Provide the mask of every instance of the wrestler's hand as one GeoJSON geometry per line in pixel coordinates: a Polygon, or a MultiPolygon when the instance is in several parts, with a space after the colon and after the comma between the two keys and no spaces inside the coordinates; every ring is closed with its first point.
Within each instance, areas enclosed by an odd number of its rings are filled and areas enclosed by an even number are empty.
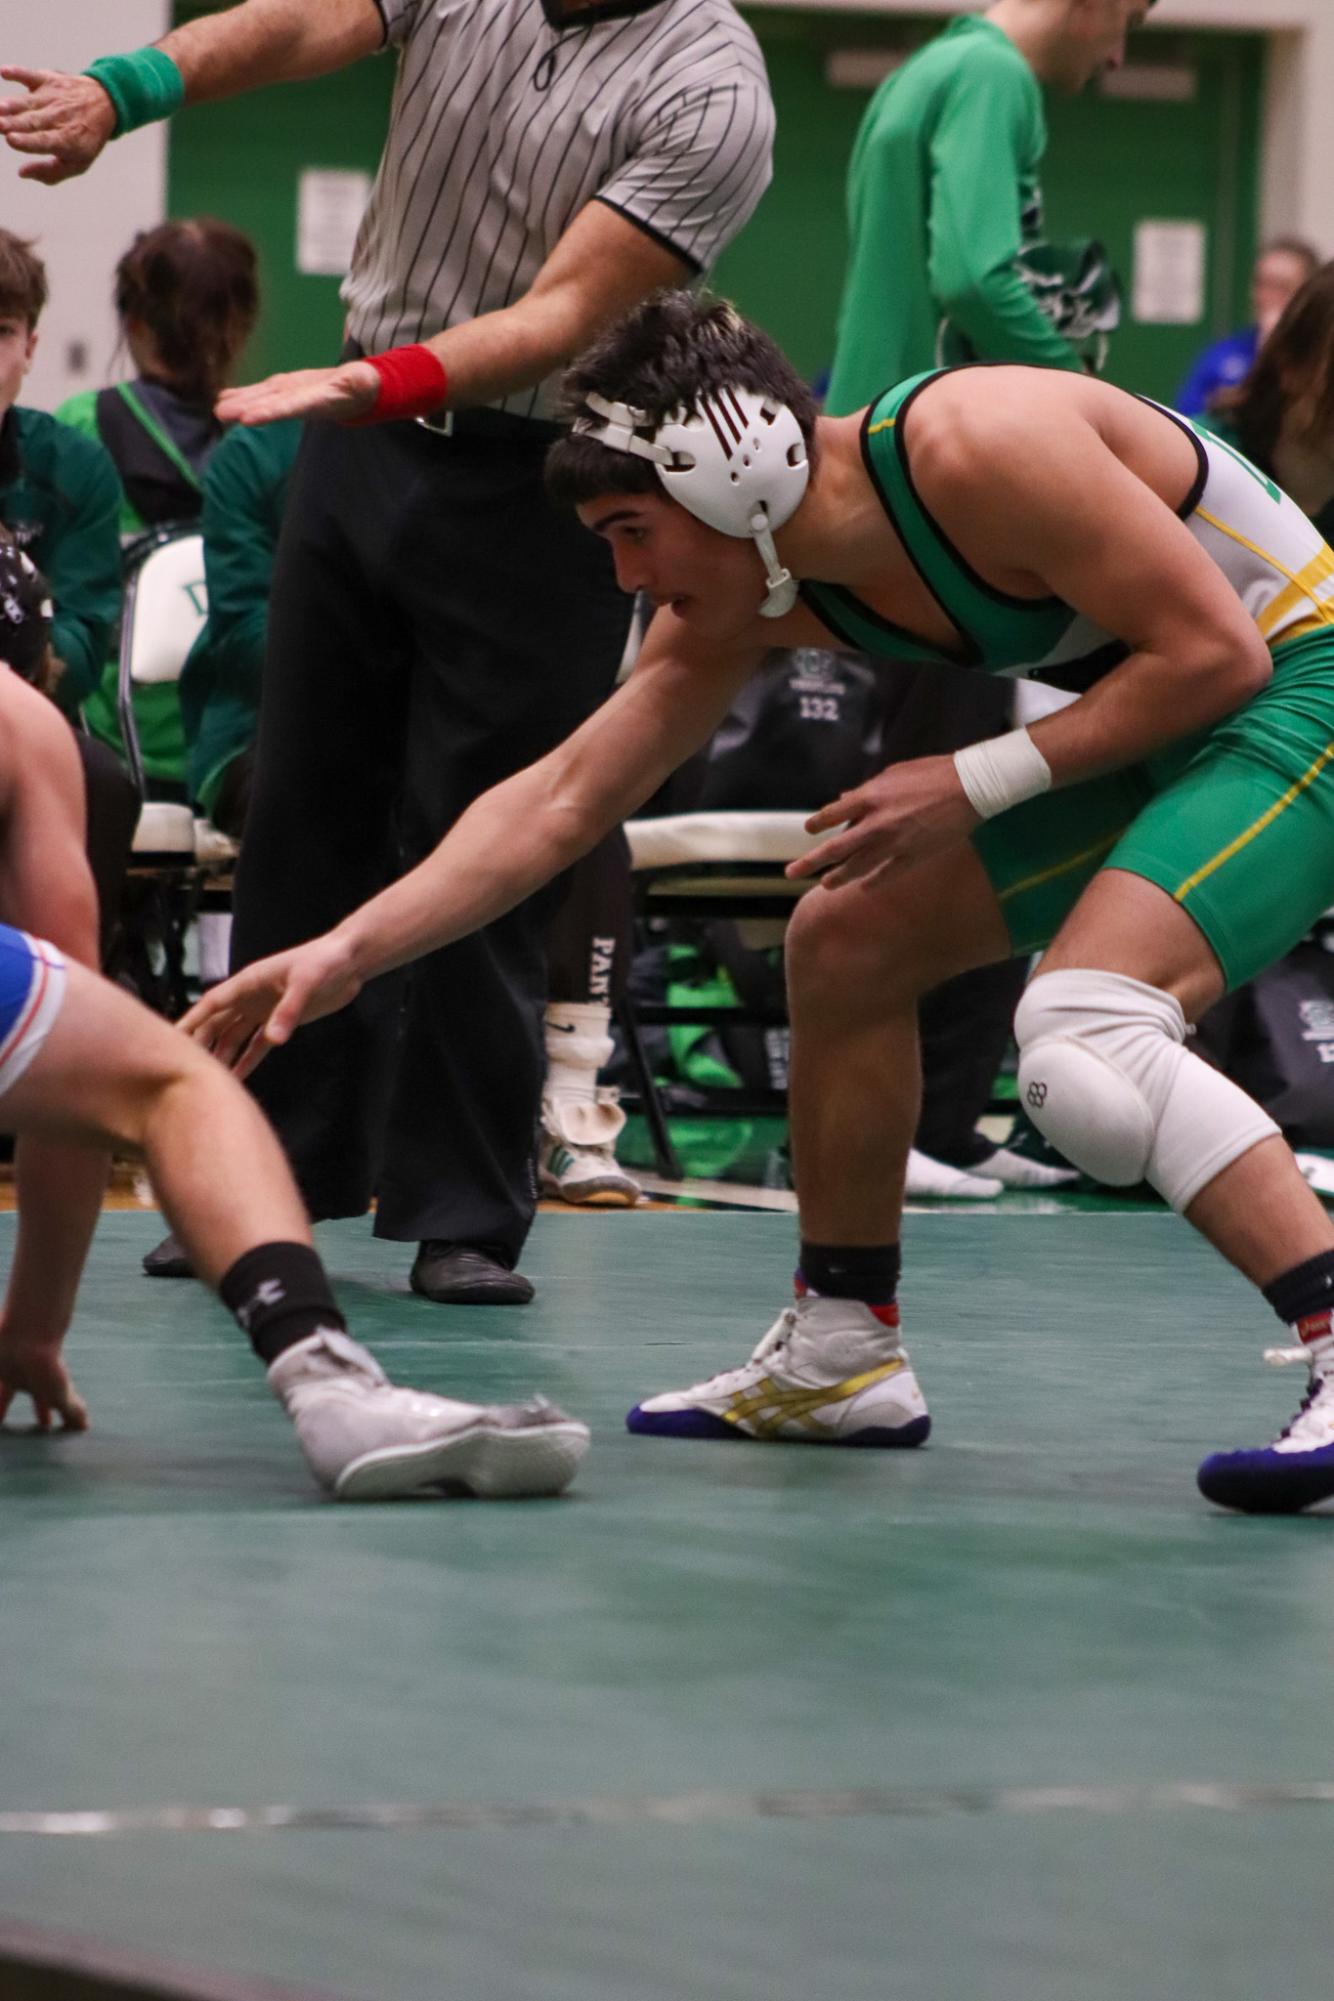
{"type": "Polygon", "coordinates": [[[967,839],[980,820],[963,790],[951,756],[934,756],[892,766],[865,784],[842,795],[805,822],[808,833],[839,830],[786,868],[787,877],[796,880],[819,876],[823,888],[835,889],[856,881],[878,885],[891,867],[921,860],[967,839]]]}
{"type": "Polygon", "coordinates": [[[53,185],[86,172],[115,133],[116,113],[108,93],[92,77],[13,66],[0,67],[0,78],[21,85],[28,95],[0,97],[0,135],[15,152],[40,156],[20,170],[19,177],[53,185]]]}
{"type": "Polygon", "coordinates": [[[66,1431],[87,1431],[89,1424],[88,1409],[75,1389],[61,1358],[60,1344],[47,1341],[29,1342],[0,1322],[0,1422],[5,1418],[16,1395],[25,1393],[32,1401],[39,1430],[49,1430],[54,1416],[66,1431]]]}
{"type": "Polygon", "coordinates": [[[252,964],[206,992],[181,1020],[180,1027],[242,1077],[249,1075],[272,1047],[286,1043],[299,1026],[341,1009],[359,993],[363,979],[353,968],[348,950],[335,934],[329,934],[252,964]]]}
{"type": "Polygon", "coordinates": [[[372,411],[380,393],[380,375],[365,360],[353,360],[332,368],[310,369],[275,375],[255,384],[226,388],[218,398],[214,411],[221,422],[255,426],[289,418],[345,422],[365,417],[372,411]]]}

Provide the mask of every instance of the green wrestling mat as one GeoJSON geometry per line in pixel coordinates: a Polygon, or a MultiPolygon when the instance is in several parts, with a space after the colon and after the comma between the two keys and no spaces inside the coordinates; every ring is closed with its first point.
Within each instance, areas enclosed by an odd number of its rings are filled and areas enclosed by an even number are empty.
{"type": "MultiPolygon", "coordinates": [[[[1222,1517],[1194,1494],[1194,1463],[1209,1448],[1268,1437],[1294,1410],[1300,1384],[1259,1364],[1275,1330],[1242,1285],[1168,1214],[913,1216],[904,1293],[908,1334],[938,1428],[925,1451],[898,1454],[631,1439],[621,1425],[632,1401],[743,1358],[787,1296],[795,1234],[786,1216],[689,1213],[540,1218],[524,1263],[540,1294],[527,1310],[440,1309],[407,1294],[407,1256],[351,1223],[318,1233],[354,1327],[400,1379],[485,1400],[541,1389],[592,1421],[595,1446],[570,1497],[551,1503],[340,1508],[318,1500],[278,1407],[226,1315],[195,1285],[142,1279],[137,1260],[161,1232],[154,1214],[104,1218],[70,1352],[96,1428],[84,1439],[0,1439],[0,1994],[74,1995],[75,1987],[4,1985],[4,1927],[49,1927],[126,1955],[202,1969],[199,1994],[269,1995],[272,1983],[344,2001],[1253,2001],[1326,2001],[1334,1761],[1324,1745],[1334,1679],[1334,1523],[1222,1517]]],[[[185,1993],[148,1976],[115,1994],[185,1993]]]]}

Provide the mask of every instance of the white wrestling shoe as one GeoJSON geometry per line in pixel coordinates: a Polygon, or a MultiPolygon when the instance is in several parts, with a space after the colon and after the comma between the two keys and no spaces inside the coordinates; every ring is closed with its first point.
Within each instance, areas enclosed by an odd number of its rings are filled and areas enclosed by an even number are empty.
{"type": "Polygon", "coordinates": [[[1000,1179],[956,1168],[913,1148],[908,1153],[905,1187],[905,1196],[909,1199],[987,1200],[997,1198],[1004,1190],[1000,1179]]]}
{"type": "Polygon", "coordinates": [[[578,1102],[548,1093],[543,1098],[538,1157],[538,1179],[541,1195],[579,1206],[633,1207],[641,1200],[642,1191],[637,1181],[618,1163],[614,1151],[615,1141],[626,1121],[615,1090],[598,1087],[591,1101],[578,1102]]]}
{"type": "Polygon", "coordinates": [[[681,1391],[659,1394],[634,1407],[626,1419],[631,1432],[696,1439],[750,1439],[874,1447],[912,1447],[926,1441],[931,1421],[896,1325],[888,1325],[862,1302],[810,1295],[783,1311],[747,1363],[681,1391]]]}
{"type": "Polygon", "coordinates": [[[1073,1183],[1080,1179],[1079,1170],[1069,1167],[1062,1167],[1028,1158],[1004,1146],[974,1165],[973,1173],[998,1180],[1004,1188],[1019,1190],[1045,1190],[1073,1183]]]}
{"type": "Polygon", "coordinates": [[[1217,1505],[1248,1513],[1296,1513],[1334,1497],[1334,1343],[1322,1341],[1316,1349],[1303,1346],[1265,1349],[1265,1360],[1279,1365],[1304,1364],[1309,1372],[1307,1389],[1296,1416],[1273,1443],[1259,1448],[1225,1451],[1209,1455],[1197,1470],[1197,1483],[1202,1494],[1217,1505]]]}
{"type": "Polygon", "coordinates": [[[318,1484],[340,1501],[375,1501],[431,1492],[503,1498],[558,1495],[569,1483],[589,1446],[589,1429],[540,1397],[520,1405],[481,1406],[391,1384],[372,1355],[341,1331],[322,1329],[284,1352],[270,1367],[267,1378],[294,1425],[305,1458],[318,1484]]]}

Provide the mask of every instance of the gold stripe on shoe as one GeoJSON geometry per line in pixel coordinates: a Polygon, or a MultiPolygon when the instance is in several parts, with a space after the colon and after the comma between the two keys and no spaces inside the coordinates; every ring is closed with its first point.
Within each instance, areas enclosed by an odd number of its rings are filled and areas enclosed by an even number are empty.
{"type": "Polygon", "coordinates": [[[756,1437],[772,1437],[788,1422],[799,1422],[816,1433],[830,1429],[814,1416],[814,1412],[828,1405],[849,1400],[868,1388],[891,1377],[907,1366],[904,1358],[898,1357],[873,1369],[824,1388],[781,1389],[766,1377],[751,1390],[734,1392],[729,1409],[720,1413],[726,1422],[742,1427],[749,1420],[754,1420],[752,1428],[756,1437]]]}

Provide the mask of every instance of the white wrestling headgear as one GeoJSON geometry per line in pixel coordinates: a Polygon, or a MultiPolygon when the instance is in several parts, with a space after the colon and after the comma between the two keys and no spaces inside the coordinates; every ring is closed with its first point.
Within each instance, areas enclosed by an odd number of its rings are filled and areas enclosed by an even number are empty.
{"type": "Polygon", "coordinates": [[[729,387],[702,399],[697,410],[677,410],[654,428],[644,412],[589,391],[584,399],[592,415],[577,419],[571,431],[607,446],[654,462],[664,490],[709,527],[732,537],[753,539],[765,568],[768,589],[760,615],[774,619],[793,609],[799,587],[779,561],[772,535],[792,517],[806,492],[810,471],[805,441],[796,417],[786,405],[745,389],[729,387]]]}

